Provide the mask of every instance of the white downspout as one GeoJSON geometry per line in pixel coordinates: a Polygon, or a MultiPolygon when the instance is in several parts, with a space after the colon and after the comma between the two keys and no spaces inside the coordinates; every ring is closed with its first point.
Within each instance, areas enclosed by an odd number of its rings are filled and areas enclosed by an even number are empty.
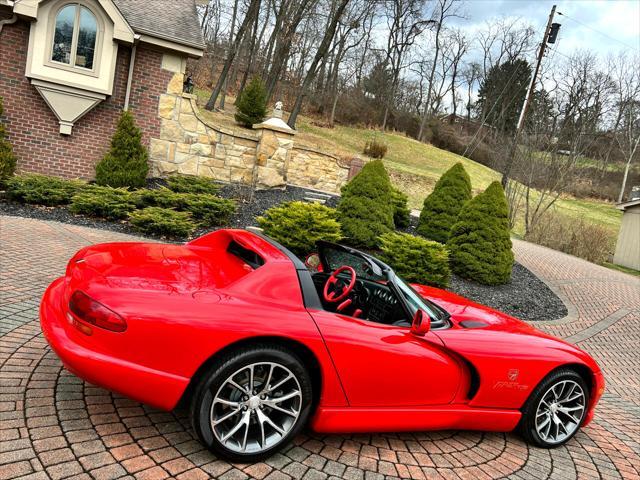
{"type": "Polygon", "coordinates": [[[132,83],[132,79],[134,70],[136,53],[138,40],[140,39],[140,35],[136,34],[134,37],[134,43],[131,50],[130,58],[130,62],[127,81],[125,97],[124,105],[123,110],[128,112],[129,106],[130,96],[132,83]]]}

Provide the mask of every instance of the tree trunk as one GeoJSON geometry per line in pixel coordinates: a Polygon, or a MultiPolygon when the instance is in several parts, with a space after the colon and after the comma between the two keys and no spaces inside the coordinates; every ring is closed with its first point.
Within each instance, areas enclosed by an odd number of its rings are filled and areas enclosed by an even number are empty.
{"type": "Polygon", "coordinates": [[[385,108],[383,117],[383,121],[381,126],[381,130],[383,133],[386,129],[386,126],[388,118],[389,109],[388,105],[385,105],[385,108]]]}
{"type": "Polygon", "coordinates": [[[438,58],[439,54],[440,45],[439,44],[439,37],[442,26],[442,22],[438,22],[438,25],[436,29],[435,46],[434,58],[432,68],[430,74],[424,112],[420,125],[418,135],[418,140],[423,141],[425,127],[431,108],[431,100],[433,81],[438,58]]]}
{"type": "MultiPolygon", "coordinates": [[[[237,14],[238,4],[238,0],[235,0],[232,15],[231,27],[229,37],[229,44],[230,49],[233,41],[233,37],[235,29],[235,25],[237,14]]],[[[225,73],[224,85],[222,89],[220,102],[219,106],[222,111],[225,107],[226,94],[228,86],[228,77],[225,73]]]]}
{"type": "Polygon", "coordinates": [[[257,38],[257,33],[259,21],[259,15],[256,15],[254,24],[249,53],[247,64],[241,82],[237,95],[236,100],[240,97],[245,86],[252,67],[255,51],[257,49],[256,44],[257,38]]]}
{"type": "Polygon", "coordinates": [[[297,117],[301,109],[302,103],[306,94],[307,90],[314,79],[317,69],[319,63],[326,54],[329,48],[335,34],[339,20],[347,5],[350,0],[341,0],[333,15],[331,22],[324,35],[322,41],[310,66],[289,118],[288,124],[291,128],[295,128],[297,117]]]}
{"type": "Polygon", "coordinates": [[[279,15],[292,17],[282,30],[282,34],[277,36],[275,44],[275,49],[269,73],[265,82],[267,93],[267,100],[270,101],[275,91],[277,83],[280,78],[283,67],[288,59],[291,48],[296,31],[305,14],[314,0],[301,0],[295,3],[295,10],[292,15],[288,10],[282,11],[279,15]]]}
{"type": "MultiPolygon", "coordinates": [[[[628,159],[626,163],[622,184],[618,199],[618,203],[622,203],[624,198],[624,193],[626,189],[626,185],[631,164],[632,161],[640,143],[640,137],[639,135],[634,144],[632,144],[632,140],[630,137],[630,145],[628,159]]],[[[632,128],[631,126],[628,128],[632,128]]]]}
{"type": "Polygon", "coordinates": [[[242,39],[246,30],[251,23],[253,21],[259,10],[261,0],[251,0],[247,13],[238,31],[233,43],[230,47],[229,53],[226,60],[219,78],[205,107],[208,110],[213,110],[217,99],[221,91],[226,80],[227,75],[234,59],[240,42],[242,39]]]}

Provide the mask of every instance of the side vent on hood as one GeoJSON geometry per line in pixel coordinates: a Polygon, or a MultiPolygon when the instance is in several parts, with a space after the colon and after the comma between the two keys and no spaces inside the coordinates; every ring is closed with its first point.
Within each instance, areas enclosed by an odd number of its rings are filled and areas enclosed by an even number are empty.
{"type": "Polygon", "coordinates": [[[463,327],[463,328],[472,329],[483,328],[489,326],[486,322],[474,320],[466,320],[459,322],[459,325],[463,327]]]}

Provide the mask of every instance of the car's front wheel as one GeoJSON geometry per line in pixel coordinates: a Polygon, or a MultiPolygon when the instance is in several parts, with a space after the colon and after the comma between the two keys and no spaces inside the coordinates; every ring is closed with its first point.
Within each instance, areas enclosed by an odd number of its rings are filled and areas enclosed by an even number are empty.
{"type": "Polygon", "coordinates": [[[587,386],[583,378],[573,370],[567,369],[561,369],[551,374],[538,385],[525,405],[520,426],[520,430],[524,438],[530,443],[546,448],[553,448],[564,444],[576,434],[582,424],[588,407],[589,395],[587,386]]]}
{"type": "Polygon", "coordinates": [[[230,460],[244,463],[253,462],[266,458],[291,440],[307,422],[312,404],[312,385],[310,377],[300,359],[292,353],[279,347],[265,345],[239,350],[213,366],[203,378],[196,390],[192,404],[192,419],[194,428],[200,439],[209,449],[230,460]]]}

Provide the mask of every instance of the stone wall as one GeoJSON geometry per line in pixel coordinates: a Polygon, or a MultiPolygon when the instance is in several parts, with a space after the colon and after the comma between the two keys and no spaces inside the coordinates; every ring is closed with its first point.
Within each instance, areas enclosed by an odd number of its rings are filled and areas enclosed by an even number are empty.
{"type": "Polygon", "coordinates": [[[224,181],[251,183],[253,179],[256,161],[256,153],[259,140],[258,135],[241,134],[208,124],[200,117],[195,95],[182,94],[182,75],[176,75],[176,80],[170,82],[168,92],[160,96],[159,107],[159,115],[161,123],[159,138],[152,138],[150,145],[150,158],[152,165],[152,175],[162,176],[172,173],[179,173],[204,176],[224,181]]]}
{"type": "Polygon", "coordinates": [[[207,122],[199,112],[195,95],[182,93],[182,75],[176,74],[169,84],[168,92],[160,96],[158,113],[161,120],[160,135],[150,141],[150,158],[152,165],[152,176],[164,176],[171,173],[179,173],[203,176],[223,181],[239,182],[254,185],[258,188],[280,188],[290,184],[332,192],[337,192],[348,179],[349,165],[345,165],[336,157],[302,145],[297,145],[294,140],[295,131],[291,131],[271,125],[269,121],[255,126],[256,130],[245,132],[227,129],[207,122]]]}
{"type": "Polygon", "coordinates": [[[349,175],[350,166],[340,158],[317,150],[313,148],[300,145],[294,145],[290,154],[288,174],[288,182],[295,185],[299,185],[330,192],[339,192],[341,186],[347,182],[349,175]]]}

